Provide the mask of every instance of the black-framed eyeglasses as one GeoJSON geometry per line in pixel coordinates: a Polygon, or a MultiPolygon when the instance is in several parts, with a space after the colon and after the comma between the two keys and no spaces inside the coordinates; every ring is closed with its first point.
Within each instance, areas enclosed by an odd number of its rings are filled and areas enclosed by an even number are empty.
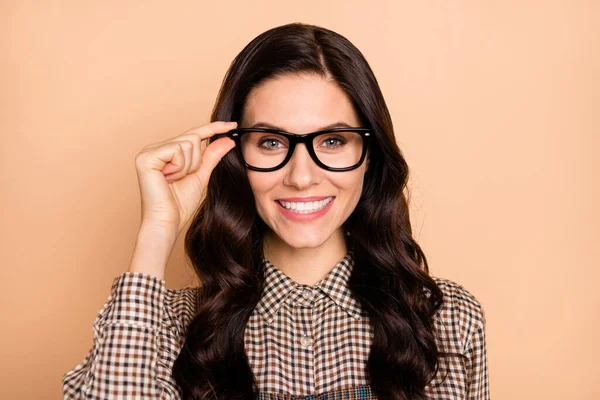
{"type": "Polygon", "coordinates": [[[279,130],[263,128],[241,128],[228,131],[225,135],[233,139],[244,164],[247,168],[255,171],[268,172],[280,169],[291,159],[295,148],[298,143],[304,143],[312,160],[320,167],[329,171],[348,171],[358,168],[364,161],[367,151],[369,141],[372,135],[372,130],[365,128],[337,128],[304,134],[295,134],[279,130]]]}

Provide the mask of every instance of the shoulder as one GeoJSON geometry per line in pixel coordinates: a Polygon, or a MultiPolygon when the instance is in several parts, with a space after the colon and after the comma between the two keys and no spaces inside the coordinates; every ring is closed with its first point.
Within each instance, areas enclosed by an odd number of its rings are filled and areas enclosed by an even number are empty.
{"type": "Polygon", "coordinates": [[[485,316],[483,307],[480,301],[462,285],[454,281],[445,278],[435,277],[431,276],[441,290],[444,296],[444,304],[446,308],[450,307],[455,310],[471,318],[481,321],[485,321],[485,316]]]}
{"type": "Polygon", "coordinates": [[[486,321],[484,308],[479,300],[463,286],[451,280],[432,276],[432,278],[443,293],[443,302],[436,316],[435,324],[441,341],[446,345],[448,351],[456,351],[463,352],[471,339],[478,331],[484,327],[486,321]]]}

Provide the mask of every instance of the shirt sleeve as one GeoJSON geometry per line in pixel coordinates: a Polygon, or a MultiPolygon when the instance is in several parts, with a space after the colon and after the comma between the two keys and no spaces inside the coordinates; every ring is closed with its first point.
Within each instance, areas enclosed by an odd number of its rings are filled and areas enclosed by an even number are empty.
{"type": "Polygon", "coordinates": [[[479,322],[473,331],[471,338],[467,343],[465,350],[465,354],[469,359],[467,371],[467,383],[468,381],[467,396],[467,400],[489,400],[489,387],[486,342],[486,332],[485,328],[486,322],[484,310],[480,304],[478,304],[479,308],[478,318],[479,322]]]}
{"type": "Polygon", "coordinates": [[[434,277],[436,282],[444,294],[444,300],[435,320],[436,340],[440,351],[446,353],[453,353],[449,356],[440,358],[440,369],[428,387],[430,398],[441,399],[489,400],[488,372],[486,342],[486,320],[483,306],[476,297],[458,283],[444,278],[434,277]]]}
{"type": "Polygon", "coordinates": [[[102,307],[93,324],[93,346],[87,353],[82,362],[62,376],[63,395],[65,400],[86,399],[181,399],[182,393],[171,375],[172,366],[178,355],[184,340],[184,327],[193,316],[195,308],[195,288],[189,288],[170,290],[166,289],[165,281],[155,276],[138,272],[126,272],[116,278],[113,282],[108,300],[102,307]]]}

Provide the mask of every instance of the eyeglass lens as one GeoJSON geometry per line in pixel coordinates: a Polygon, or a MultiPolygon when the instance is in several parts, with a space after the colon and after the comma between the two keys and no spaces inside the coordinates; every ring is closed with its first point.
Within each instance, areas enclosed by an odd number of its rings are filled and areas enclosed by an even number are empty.
{"type": "MultiPolygon", "coordinates": [[[[353,166],[358,163],[362,154],[363,146],[363,139],[359,133],[351,131],[341,131],[320,134],[314,137],[312,142],[315,153],[319,161],[331,168],[345,168],[353,166]]],[[[241,136],[241,151],[246,162],[250,165],[257,168],[272,168],[281,164],[288,154],[289,146],[289,141],[286,136],[267,132],[249,132],[241,136]]]]}

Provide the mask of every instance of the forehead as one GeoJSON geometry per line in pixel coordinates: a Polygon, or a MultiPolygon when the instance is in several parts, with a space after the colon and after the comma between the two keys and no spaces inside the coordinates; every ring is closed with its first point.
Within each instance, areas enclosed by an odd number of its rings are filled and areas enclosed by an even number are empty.
{"type": "Polygon", "coordinates": [[[358,126],[359,120],[350,99],[336,82],[314,74],[306,74],[296,75],[289,74],[267,80],[251,91],[247,99],[242,120],[242,127],[251,126],[259,122],[264,122],[290,132],[299,133],[305,133],[318,130],[322,127],[337,122],[344,122],[353,126],[358,126]]]}

